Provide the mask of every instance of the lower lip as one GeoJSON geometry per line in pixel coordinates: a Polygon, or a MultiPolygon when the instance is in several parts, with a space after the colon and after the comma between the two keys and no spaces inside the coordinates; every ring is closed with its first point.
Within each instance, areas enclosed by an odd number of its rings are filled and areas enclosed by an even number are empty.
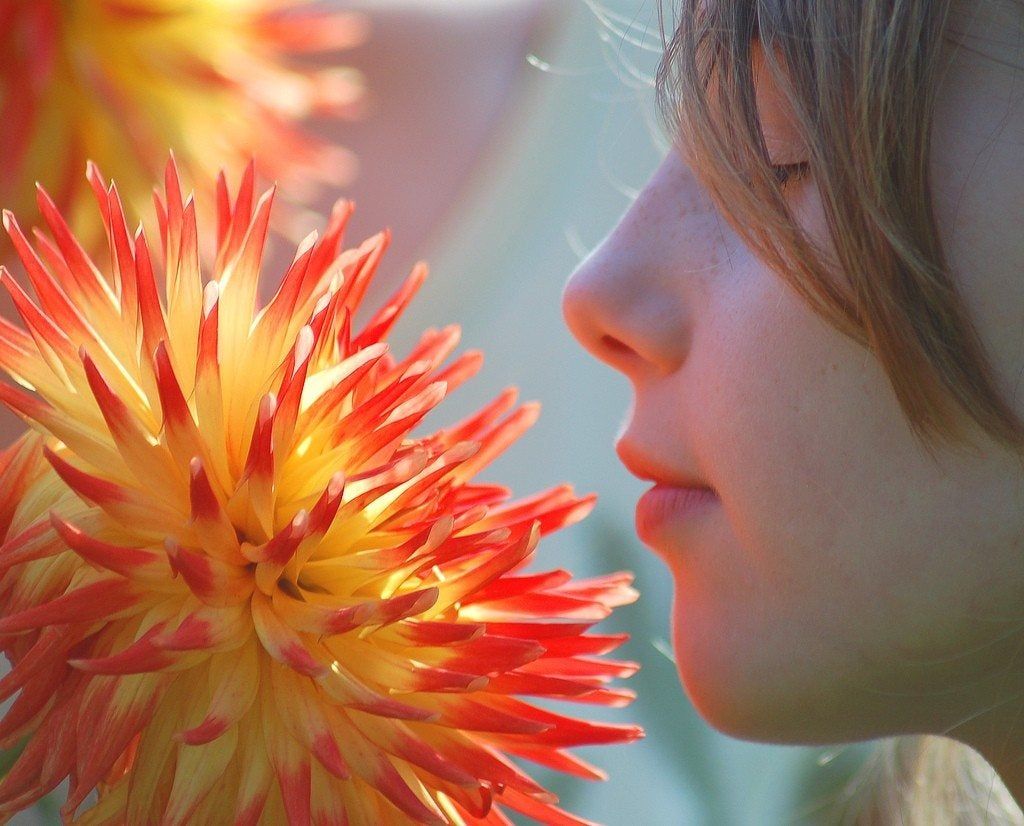
{"type": "Polygon", "coordinates": [[[650,545],[668,528],[677,527],[700,516],[719,501],[715,492],[707,488],[678,487],[661,484],[657,484],[639,498],[636,508],[636,530],[640,539],[650,545]]]}

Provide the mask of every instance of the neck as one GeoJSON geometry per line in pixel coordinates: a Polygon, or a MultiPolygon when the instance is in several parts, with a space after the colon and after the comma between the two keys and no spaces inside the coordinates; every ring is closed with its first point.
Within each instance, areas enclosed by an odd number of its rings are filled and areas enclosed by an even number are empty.
{"type": "MultiPolygon", "coordinates": [[[[1005,621],[994,625],[985,635],[981,635],[969,645],[960,645],[929,661],[921,660],[919,669],[905,665],[904,676],[908,683],[899,687],[915,701],[904,709],[905,731],[949,737],[974,750],[993,768],[1019,808],[1024,812],[1024,658],[1021,650],[1024,640],[1018,621],[1005,621]]],[[[995,799],[979,801],[981,805],[995,805],[995,799]]],[[[942,773],[953,766],[936,767],[942,773]]]]}
{"type": "Polygon", "coordinates": [[[1005,691],[1004,695],[988,699],[970,718],[947,733],[974,750],[992,767],[1018,807],[1024,811],[1024,690],[1016,687],[1005,691]]]}
{"type": "Polygon", "coordinates": [[[1019,706],[1019,700],[1012,721],[1008,721],[1006,728],[1000,735],[994,733],[985,741],[967,744],[974,748],[992,767],[1018,807],[1024,811],[1024,728],[1024,710],[1019,706]]]}

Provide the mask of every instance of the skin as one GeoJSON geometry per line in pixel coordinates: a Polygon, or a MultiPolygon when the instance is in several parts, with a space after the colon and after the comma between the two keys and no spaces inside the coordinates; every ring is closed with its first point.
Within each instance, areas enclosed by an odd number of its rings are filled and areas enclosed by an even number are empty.
{"type": "MultiPolygon", "coordinates": [[[[1024,481],[1019,458],[976,429],[969,430],[973,444],[941,445],[934,462],[914,437],[878,360],[823,321],[739,239],[698,182],[681,146],[668,155],[616,227],[571,276],[563,296],[564,319],[584,347],[630,380],[634,398],[616,448],[629,465],[647,464],[660,479],[696,479],[716,491],[719,500],[689,521],[670,520],[641,538],[664,560],[674,579],[673,637],[680,677],[698,712],[716,729],[742,739],[811,745],[911,733],[947,734],[973,747],[993,764],[1019,803],[1024,799],[1024,481]]],[[[1023,416],[1024,400],[1015,392],[1024,368],[1024,174],[1024,36],[1010,36],[1024,24],[1020,6],[975,8],[960,21],[989,56],[956,52],[940,93],[931,159],[939,230],[957,280],[1008,398],[1023,416]]],[[[777,92],[762,75],[758,81],[759,108],[773,163],[800,161],[802,154],[777,92]]],[[[803,178],[786,186],[801,222],[826,247],[830,242],[814,180],[803,178]]]]}

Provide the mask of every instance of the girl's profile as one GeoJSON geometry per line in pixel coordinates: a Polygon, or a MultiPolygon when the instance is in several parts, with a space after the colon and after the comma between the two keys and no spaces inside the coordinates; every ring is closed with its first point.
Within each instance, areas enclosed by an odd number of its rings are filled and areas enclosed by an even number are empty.
{"type": "Polygon", "coordinates": [[[880,793],[862,822],[1020,822],[1024,790],[1024,493],[1021,377],[1024,362],[1024,5],[1013,0],[698,2],[674,3],[657,88],[674,146],[620,222],[572,275],[562,296],[565,319],[582,346],[629,379],[634,401],[615,448],[628,470],[655,485],[637,504],[637,532],[671,570],[675,585],[673,639],[678,671],[690,699],[710,726],[741,739],[813,745],[920,734],[910,766],[946,765],[945,775],[894,778],[896,799],[880,793]],[[979,754],[1006,787],[1007,797],[977,759],[979,754]]]}

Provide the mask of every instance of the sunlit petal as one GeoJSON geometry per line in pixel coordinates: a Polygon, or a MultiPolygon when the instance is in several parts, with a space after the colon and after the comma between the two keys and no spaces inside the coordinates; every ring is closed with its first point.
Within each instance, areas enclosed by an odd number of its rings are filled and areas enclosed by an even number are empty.
{"type": "Polygon", "coordinates": [[[617,708],[633,698],[611,682],[635,673],[636,663],[606,659],[626,635],[588,633],[591,626],[637,596],[626,573],[576,581],[567,570],[527,572],[542,536],[583,519],[595,501],[563,485],[515,502],[505,487],[471,480],[537,419],[537,405],[516,406],[514,390],[450,429],[415,437],[410,431],[481,363],[478,352],[444,365],[459,339],[457,328],[428,331],[405,359],[397,360],[382,340],[427,275],[423,264],[360,332],[351,323],[388,241],[386,232],[343,252],[341,230],[352,208],[338,207],[323,237],[305,242],[273,300],[257,307],[257,284],[272,199],[256,197],[251,173],[234,202],[222,195],[215,263],[206,274],[196,251],[198,223],[171,161],[158,259],[140,234],[129,242],[115,189],[96,190],[117,278],[90,259],[55,215],[53,246],[34,249],[12,217],[4,221],[35,286],[38,302],[14,287],[28,333],[13,325],[0,328],[0,365],[21,388],[5,386],[0,398],[33,429],[0,457],[0,644],[14,668],[0,682],[0,699],[14,699],[0,724],[0,747],[26,740],[21,756],[0,784],[0,820],[8,817],[71,778],[64,816],[87,823],[505,823],[508,809],[548,823],[582,823],[511,758],[519,758],[581,778],[602,779],[601,771],[566,751],[575,746],[626,742],[643,735],[638,727],[576,718],[533,705],[535,697],[617,708]]]}

